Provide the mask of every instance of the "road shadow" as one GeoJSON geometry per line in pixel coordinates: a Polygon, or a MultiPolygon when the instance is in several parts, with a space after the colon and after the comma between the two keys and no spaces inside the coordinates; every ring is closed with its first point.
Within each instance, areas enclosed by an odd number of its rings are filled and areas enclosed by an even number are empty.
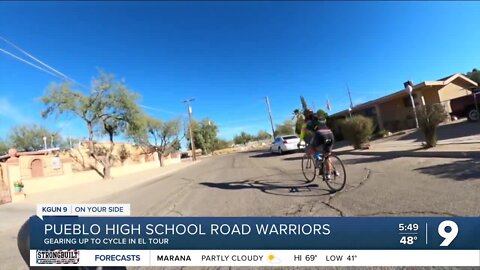
{"type": "Polygon", "coordinates": [[[468,160],[461,160],[454,162],[446,164],[441,164],[425,167],[415,169],[415,171],[419,171],[421,173],[428,174],[440,178],[452,179],[457,181],[461,181],[480,180],[480,159],[470,159],[468,160]]]}
{"type": "MultiPolygon", "coordinates": [[[[439,141],[463,137],[476,135],[480,134],[480,124],[477,122],[460,122],[439,126],[437,130],[437,136],[439,141]]],[[[419,142],[424,140],[424,136],[421,131],[416,131],[400,137],[398,140],[413,140],[419,142]]]]}
{"type": "Polygon", "coordinates": [[[270,152],[259,152],[261,153],[256,152],[256,154],[248,156],[251,158],[266,158],[271,157],[278,156],[278,154],[274,154],[270,152]]]}
{"type": "Polygon", "coordinates": [[[359,164],[372,163],[384,161],[386,160],[396,158],[391,156],[377,155],[379,156],[375,156],[356,158],[346,159],[342,159],[342,162],[346,165],[352,165],[359,164]]]}
{"type": "Polygon", "coordinates": [[[302,160],[303,156],[302,154],[301,156],[291,157],[285,158],[282,160],[289,161],[298,161],[302,160]]]}
{"type": "Polygon", "coordinates": [[[291,152],[286,152],[281,155],[277,153],[265,152],[252,152],[257,154],[248,156],[251,158],[265,158],[279,156],[290,155],[300,153],[297,151],[289,151],[291,152]]]}
{"type": "Polygon", "coordinates": [[[307,184],[289,185],[271,181],[272,180],[242,180],[244,181],[222,182],[203,182],[198,184],[208,187],[226,190],[232,190],[255,189],[267,194],[283,196],[310,197],[315,197],[329,195],[332,193],[330,190],[324,189],[319,187],[318,184],[313,183],[307,184]]]}

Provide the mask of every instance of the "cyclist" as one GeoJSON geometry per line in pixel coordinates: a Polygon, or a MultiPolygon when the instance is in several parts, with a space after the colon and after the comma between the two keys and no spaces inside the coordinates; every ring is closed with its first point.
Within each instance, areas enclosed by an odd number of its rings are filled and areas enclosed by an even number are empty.
{"type": "Polygon", "coordinates": [[[304,139],[308,130],[312,132],[313,134],[307,149],[307,153],[313,156],[318,153],[323,153],[325,160],[327,175],[326,173],[327,180],[331,180],[332,165],[329,157],[333,148],[334,138],[333,132],[327,127],[325,118],[320,119],[314,114],[312,110],[308,109],[304,111],[305,122],[302,126],[300,137],[300,141],[298,147],[304,139]]]}

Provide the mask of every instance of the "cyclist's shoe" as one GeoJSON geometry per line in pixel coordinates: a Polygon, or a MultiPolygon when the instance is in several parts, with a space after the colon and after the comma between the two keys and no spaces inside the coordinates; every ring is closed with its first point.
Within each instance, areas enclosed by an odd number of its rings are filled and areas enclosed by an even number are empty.
{"type": "Polygon", "coordinates": [[[325,180],[330,181],[331,181],[333,177],[332,176],[331,174],[326,174],[325,176],[325,180]]]}
{"type": "Polygon", "coordinates": [[[334,173],[335,177],[341,176],[340,175],[340,173],[339,172],[335,170],[334,173]]]}

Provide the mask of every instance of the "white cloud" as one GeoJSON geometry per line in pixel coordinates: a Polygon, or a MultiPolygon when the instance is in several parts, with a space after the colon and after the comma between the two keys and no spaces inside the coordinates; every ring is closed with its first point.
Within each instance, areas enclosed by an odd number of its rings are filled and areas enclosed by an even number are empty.
{"type": "Polygon", "coordinates": [[[17,124],[22,123],[30,122],[31,120],[29,117],[25,116],[25,113],[21,111],[20,107],[15,106],[14,104],[10,103],[6,97],[0,97],[0,117],[9,119],[10,120],[17,124]]]}

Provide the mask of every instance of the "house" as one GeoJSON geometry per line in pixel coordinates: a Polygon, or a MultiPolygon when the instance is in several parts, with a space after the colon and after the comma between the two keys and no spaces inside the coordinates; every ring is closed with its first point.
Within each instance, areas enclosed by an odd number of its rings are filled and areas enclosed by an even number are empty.
{"type": "MultiPolygon", "coordinates": [[[[403,89],[389,95],[355,106],[351,110],[345,110],[331,115],[330,118],[335,119],[341,119],[349,116],[350,114],[355,115],[362,115],[373,119],[377,129],[386,129],[392,132],[416,127],[415,126],[415,118],[409,93],[407,90],[403,89]]],[[[412,95],[416,106],[426,105],[443,104],[447,112],[451,114],[450,100],[471,94],[469,90],[477,86],[477,83],[473,81],[461,74],[456,74],[434,81],[425,81],[413,86],[412,95]]]]}

